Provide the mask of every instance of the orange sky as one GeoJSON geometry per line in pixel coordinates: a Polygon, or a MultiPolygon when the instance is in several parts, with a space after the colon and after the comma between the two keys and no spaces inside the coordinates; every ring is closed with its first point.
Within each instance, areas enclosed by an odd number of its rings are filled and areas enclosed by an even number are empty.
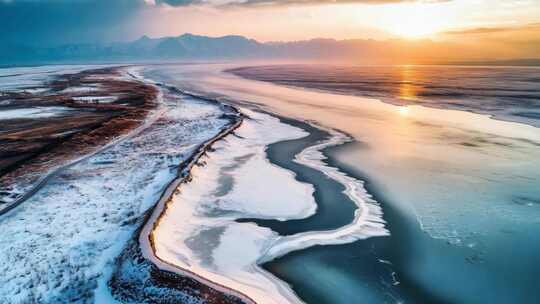
{"type": "MultiPolygon", "coordinates": [[[[384,1],[350,0],[343,4],[325,4],[333,1],[317,0],[290,0],[285,3],[279,1],[267,2],[263,0],[263,4],[227,6],[203,5],[173,6],[160,4],[151,9],[141,12],[145,22],[141,23],[146,33],[155,36],[177,35],[186,32],[216,36],[231,34],[237,34],[251,37],[260,41],[297,40],[323,37],[341,39],[366,38],[382,39],[396,37],[411,39],[424,38],[439,39],[467,39],[473,34],[465,31],[480,28],[511,28],[515,29],[535,23],[540,24],[540,0],[452,0],[410,1],[388,0],[384,1]],[[367,4],[363,2],[401,2],[386,4],[367,4]],[[453,31],[453,35],[444,35],[448,31],[453,31]],[[295,2],[308,3],[300,5],[295,2]],[[459,36],[457,31],[463,31],[459,36]]],[[[216,0],[212,3],[228,3],[233,0],[216,0]]]]}
{"type": "Polygon", "coordinates": [[[186,32],[204,35],[217,36],[234,34],[241,35],[261,41],[290,41],[317,38],[352,39],[375,39],[379,40],[396,39],[415,40],[428,39],[442,43],[464,46],[470,57],[486,59],[495,58],[500,59],[533,57],[540,58],[540,0],[347,0],[343,1],[317,0],[242,0],[243,4],[238,4],[236,0],[208,0],[203,4],[193,4],[185,5],[186,1],[144,0],[149,4],[148,9],[141,11],[138,20],[145,20],[138,23],[138,34],[144,33],[152,37],[175,36],[186,32]],[[171,2],[174,6],[164,3],[171,2]]]}
{"type": "MultiPolygon", "coordinates": [[[[120,41],[132,41],[144,35],[152,37],[177,36],[186,33],[212,36],[241,35],[263,42],[305,40],[315,38],[397,40],[403,40],[408,43],[387,43],[393,45],[393,52],[400,56],[406,53],[424,58],[431,58],[443,55],[449,58],[499,59],[540,57],[540,0],[128,0],[118,1],[102,0],[80,1],[32,1],[0,0],[0,36],[4,45],[25,45],[46,47],[75,43],[110,43],[120,41]],[[434,41],[438,45],[431,45],[428,41],[434,41]]],[[[381,50],[386,51],[385,46],[380,46],[381,50]]]]}

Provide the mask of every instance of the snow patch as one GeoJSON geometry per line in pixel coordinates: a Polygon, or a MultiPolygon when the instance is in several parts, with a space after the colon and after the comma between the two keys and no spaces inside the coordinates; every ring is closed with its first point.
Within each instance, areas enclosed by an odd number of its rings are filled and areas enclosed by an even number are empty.
{"type": "Polygon", "coordinates": [[[67,107],[53,106],[51,107],[37,107],[17,109],[12,109],[0,110],[0,120],[15,119],[28,119],[47,118],[62,115],[69,111],[73,110],[67,107]]]}
{"type": "Polygon", "coordinates": [[[117,100],[119,98],[116,96],[79,96],[75,97],[71,98],[77,102],[92,103],[111,103],[117,100]]]}

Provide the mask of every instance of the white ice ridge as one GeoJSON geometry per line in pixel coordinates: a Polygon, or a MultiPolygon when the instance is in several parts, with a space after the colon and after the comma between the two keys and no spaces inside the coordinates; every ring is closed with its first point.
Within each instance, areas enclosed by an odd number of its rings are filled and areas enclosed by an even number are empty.
{"type": "MultiPolygon", "coordinates": [[[[296,182],[292,172],[273,165],[266,158],[265,149],[268,144],[284,140],[300,138],[309,135],[304,131],[279,122],[279,120],[268,115],[245,110],[250,119],[246,119],[234,135],[230,135],[213,145],[214,151],[200,159],[205,165],[201,167],[196,166],[191,169],[192,178],[190,182],[181,185],[171,199],[165,206],[165,212],[151,233],[157,257],[166,264],[153,260],[160,268],[194,277],[215,288],[226,291],[219,286],[225,286],[243,295],[247,295],[257,303],[280,303],[295,302],[296,297],[287,285],[266,273],[256,265],[257,260],[263,253],[265,249],[278,235],[271,230],[246,223],[238,223],[234,220],[241,217],[252,217],[290,219],[307,217],[315,213],[316,205],[312,195],[314,190],[312,185],[296,182]],[[173,270],[167,265],[176,265],[173,270]]],[[[146,228],[152,229],[154,222],[150,220],[146,228]]]]}
{"type": "Polygon", "coordinates": [[[364,186],[364,182],[349,176],[338,169],[330,166],[325,163],[326,156],[322,152],[325,148],[336,146],[349,142],[352,140],[349,136],[335,130],[323,128],[332,135],[329,139],[305,149],[294,158],[296,162],[320,171],[330,178],[345,186],[344,193],[356,204],[358,208],[355,212],[355,217],[352,223],[334,230],[299,233],[293,235],[281,237],[273,244],[259,261],[261,264],[272,260],[293,251],[317,245],[343,244],[352,242],[359,239],[363,239],[374,236],[382,236],[389,235],[389,231],[385,227],[385,222],[382,216],[383,212],[379,205],[366,190],[364,186]]]}
{"type": "Polygon", "coordinates": [[[319,244],[340,244],[371,236],[388,234],[381,217],[381,210],[365,191],[362,183],[325,164],[321,149],[348,141],[348,137],[336,131],[328,130],[332,135],[329,140],[319,143],[303,151],[297,158],[298,162],[324,172],[328,177],[346,185],[345,193],[359,206],[354,222],[336,230],[304,233],[283,237],[271,230],[251,223],[237,223],[236,218],[272,218],[282,220],[305,218],[316,213],[316,203],[313,197],[314,186],[296,181],[292,172],[272,164],[266,157],[266,147],[271,143],[304,137],[308,134],[300,129],[286,124],[267,114],[241,109],[248,117],[237,131],[214,145],[215,151],[200,159],[204,166],[193,168],[191,181],[181,185],[166,206],[166,210],[151,233],[157,257],[167,265],[156,264],[173,271],[168,265],[176,265],[178,272],[186,275],[195,274],[216,286],[225,286],[247,296],[259,304],[302,303],[289,286],[261,268],[260,264],[292,251],[319,244]]]}

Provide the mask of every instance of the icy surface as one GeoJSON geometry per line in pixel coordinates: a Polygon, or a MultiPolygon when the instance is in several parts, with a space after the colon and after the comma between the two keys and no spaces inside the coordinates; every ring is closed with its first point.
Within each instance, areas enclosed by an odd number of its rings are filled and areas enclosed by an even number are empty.
{"type": "Polygon", "coordinates": [[[34,93],[46,91],[47,89],[43,86],[46,81],[50,80],[54,77],[64,74],[74,74],[88,69],[95,68],[106,67],[103,65],[45,65],[47,66],[26,67],[4,68],[0,68],[0,91],[24,91],[34,93]]]}
{"type": "Polygon", "coordinates": [[[62,93],[89,93],[97,91],[101,90],[100,89],[98,85],[92,86],[89,85],[87,86],[69,87],[59,92],[62,93]]]}
{"type": "Polygon", "coordinates": [[[198,274],[205,278],[246,294],[258,303],[283,303],[296,297],[286,285],[270,277],[256,266],[257,261],[267,247],[278,235],[266,228],[260,228],[253,224],[236,224],[235,219],[244,215],[266,217],[293,218],[304,217],[313,213],[316,205],[311,195],[313,191],[312,185],[296,183],[291,172],[271,165],[265,158],[265,146],[273,142],[307,136],[302,130],[282,124],[278,120],[269,116],[252,112],[237,131],[214,145],[215,152],[209,153],[209,157],[203,158],[205,166],[193,168],[191,182],[181,185],[179,194],[175,195],[154,233],[157,256],[165,261],[198,274]],[[255,198],[257,191],[262,191],[260,197],[255,198]],[[248,175],[240,177],[240,172],[248,175]],[[260,302],[271,294],[265,302],[260,302]]]}
{"type": "Polygon", "coordinates": [[[0,120],[7,119],[28,119],[45,118],[57,116],[61,115],[70,110],[70,108],[57,106],[53,106],[51,107],[36,107],[30,108],[14,109],[4,110],[0,111],[0,120]]]}
{"type": "Polygon", "coordinates": [[[331,138],[321,143],[308,147],[295,157],[295,161],[299,163],[321,171],[328,177],[341,183],[345,188],[344,193],[348,196],[350,200],[356,204],[358,208],[355,212],[355,219],[349,224],[334,230],[305,232],[287,236],[281,237],[273,244],[259,261],[260,263],[267,262],[284,255],[292,251],[310,247],[316,245],[322,245],[343,244],[352,242],[356,240],[376,236],[384,236],[389,234],[385,228],[381,209],[377,202],[372,199],[370,194],[365,190],[363,182],[347,175],[336,168],[328,165],[324,162],[326,158],[322,152],[325,148],[339,145],[351,141],[349,137],[342,133],[332,130],[326,130],[332,135],[331,138]]]}
{"type": "Polygon", "coordinates": [[[540,148],[540,129],[527,125],[495,120],[488,116],[459,111],[427,108],[420,106],[399,107],[368,98],[324,93],[302,89],[295,89],[244,79],[222,72],[237,65],[202,65],[156,67],[149,72],[187,90],[202,94],[209,94],[238,101],[249,101],[285,116],[316,120],[322,125],[348,132],[359,143],[357,148],[340,154],[340,160],[366,174],[379,184],[384,185],[385,195],[397,203],[395,207],[420,223],[425,231],[435,238],[442,238],[456,245],[479,243],[478,238],[512,228],[516,224],[534,225],[539,223],[540,210],[536,202],[540,201],[540,148]]]}
{"type": "Polygon", "coordinates": [[[78,97],[73,97],[73,98],[76,102],[91,103],[111,103],[117,100],[117,96],[82,96],[78,97]]]}
{"type": "MultiPolygon", "coordinates": [[[[238,66],[234,64],[216,65],[154,66],[152,73],[186,90],[199,94],[252,104],[287,117],[315,121],[321,125],[344,131],[355,139],[355,143],[333,151],[332,158],[354,175],[368,178],[373,189],[385,201],[392,236],[387,246],[377,248],[378,253],[384,252],[383,259],[393,262],[401,288],[414,286],[442,299],[457,303],[476,302],[480,295],[485,301],[495,303],[517,302],[534,304],[539,295],[533,279],[539,276],[538,259],[540,248],[538,229],[540,220],[540,129],[529,125],[496,120],[489,116],[460,111],[428,108],[420,106],[394,106],[371,98],[324,93],[306,89],[296,89],[240,78],[221,71],[238,66]],[[478,293],[479,289],[491,292],[478,293]]],[[[360,264],[352,261],[330,262],[320,257],[321,252],[346,256],[346,252],[327,247],[304,251],[272,264],[288,279],[292,277],[304,287],[314,287],[315,294],[325,293],[347,304],[347,289],[356,288],[358,294],[372,294],[373,289],[364,284],[368,279],[360,271],[349,274],[347,265],[360,264]],[[294,261],[311,256],[312,264],[293,265],[294,261]],[[320,275],[318,281],[308,279],[314,274],[320,275]]],[[[464,95],[459,102],[472,102],[464,95]]]]}
{"type": "Polygon", "coordinates": [[[312,185],[301,183],[295,180],[291,172],[272,164],[266,159],[265,146],[278,141],[299,138],[307,135],[303,130],[282,123],[277,119],[266,114],[245,110],[248,117],[236,132],[214,145],[215,151],[208,154],[203,166],[194,168],[191,182],[181,185],[154,232],[156,251],[157,256],[163,260],[193,272],[209,280],[246,294],[258,303],[296,303],[301,302],[288,286],[262,269],[258,265],[292,251],[320,244],[334,244],[351,242],[359,238],[386,234],[378,206],[370,200],[361,183],[324,164],[322,155],[318,150],[349,140],[343,134],[335,132],[330,140],[307,149],[299,155],[297,161],[322,171],[330,178],[345,184],[347,194],[359,207],[355,221],[349,225],[332,231],[311,232],[282,237],[268,228],[263,228],[251,223],[238,223],[234,219],[246,217],[288,219],[305,218],[316,211],[312,185]]]}
{"type": "Polygon", "coordinates": [[[221,118],[222,110],[216,105],[200,100],[165,95],[162,107],[153,114],[148,124],[134,132],[129,137],[113,146],[63,171],[52,179],[32,197],[0,219],[1,232],[0,239],[0,303],[92,303],[97,289],[97,299],[109,299],[105,286],[112,262],[132,235],[143,214],[155,203],[166,184],[176,176],[179,163],[188,157],[194,148],[217,134],[229,121],[221,118]]]}

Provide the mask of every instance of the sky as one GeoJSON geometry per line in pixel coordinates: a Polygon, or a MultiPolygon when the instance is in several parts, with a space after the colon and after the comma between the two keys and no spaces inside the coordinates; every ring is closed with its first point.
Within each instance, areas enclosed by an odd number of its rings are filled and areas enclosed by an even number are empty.
{"type": "Polygon", "coordinates": [[[188,32],[201,35],[218,36],[233,34],[246,36],[262,42],[304,40],[314,38],[355,39],[424,39],[486,45],[486,46],[503,45],[517,49],[526,48],[529,54],[540,53],[540,0],[286,0],[0,0],[0,33],[3,43],[34,45],[56,45],[70,43],[90,43],[134,40],[143,35],[152,37],[175,36],[188,32]]]}

